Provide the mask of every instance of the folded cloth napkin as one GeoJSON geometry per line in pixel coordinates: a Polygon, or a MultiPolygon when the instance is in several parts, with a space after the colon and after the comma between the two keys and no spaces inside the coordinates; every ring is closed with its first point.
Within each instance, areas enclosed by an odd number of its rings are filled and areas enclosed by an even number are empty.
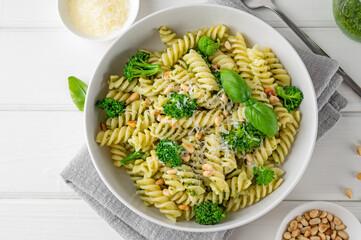
{"type": "MultiPolygon", "coordinates": [[[[170,239],[177,240],[186,239],[209,240],[226,240],[231,235],[232,230],[209,233],[196,233],[184,232],[170,229],[160,226],[142,218],[122,204],[110,191],[101,180],[92,163],[90,156],[85,145],[61,174],[65,182],[82,198],[116,231],[126,240],[166,240],[170,239]]],[[[337,62],[331,59],[313,54],[305,51],[297,50],[306,65],[313,81],[317,97],[319,113],[319,124],[318,137],[320,137],[333,127],[340,117],[340,110],[345,107],[347,103],[346,99],[335,90],[343,79],[339,75],[335,74],[338,68],[337,62]]],[[[212,0],[212,2],[232,6],[244,10],[239,0],[212,0]]]]}

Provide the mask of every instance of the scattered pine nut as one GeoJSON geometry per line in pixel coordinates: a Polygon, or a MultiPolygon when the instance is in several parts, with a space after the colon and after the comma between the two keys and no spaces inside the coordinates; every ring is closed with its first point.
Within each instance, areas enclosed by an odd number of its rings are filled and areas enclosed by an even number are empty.
{"type": "Polygon", "coordinates": [[[145,100],[146,105],[149,106],[150,104],[150,100],[151,99],[147,98],[145,100]]]}
{"type": "Polygon", "coordinates": [[[178,123],[176,122],[172,122],[171,126],[173,127],[171,128],[177,128],[178,127],[178,123]]]}
{"type": "Polygon", "coordinates": [[[166,81],[169,77],[170,75],[170,72],[168,71],[164,73],[163,77],[166,81]]]}
{"type": "Polygon", "coordinates": [[[180,210],[184,210],[185,211],[189,209],[190,208],[186,205],[179,205],[178,207],[180,210]]]}
{"type": "Polygon", "coordinates": [[[171,195],[168,189],[164,189],[163,191],[163,195],[166,196],[171,196],[171,195]]]}
{"type": "Polygon", "coordinates": [[[197,132],[196,135],[195,135],[198,140],[200,140],[202,138],[203,134],[201,132],[197,132]]]}
{"type": "Polygon", "coordinates": [[[359,180],[361,180],[361,172],[357,174],[358,181],[359,180]]]}
{"type": "Polygon", "coordinates": [[[187,143],[183,142],[182,145],[185,149],[187,151],[190,153],[193,153],[194,151],[194,150],[193,146],[187,143]]]}
{"type": "Polygon", "coordinates": [[[225,118],[229,116],[229,111],[228,110],[224,110],[223,113],[223,115],[225,118]]]}
{"type": "Polygon", "coordinates": [[[280,101],[278,97],[276,96],[271,96],[269,99],[271,103],[276,103],[280,101]]]}
{"type": "Polygon", "coordinates": [[[177,173],[177,169],[169,169],[171,170],[167,170],[166,173],[169,175],[175,175],[177,173]]]}
{"type": "Polygon", "coordinates": [[[186,85],[185,84],[181,84],[180,88],[185,92],[187,92],[185,93],[189,92],[190,88],[186,85]]]}
{"type": "Polygon", "coordinates": [[[160,186],[164,184],[164,181],[162,179],[158,179],[155,183],[156,185],[160,186]]]}
{"type": "Polygon", "coordinates": [[[133,128],[136,127],[136,123],[133,121],[129,121],[128,120],[127,125],[133,128]]]}
{"type": "Polygon", "coordinates": [[[102,131],[106,131],[107,129],[106,125],[102,122],[101,121],[100,127],[102,131]]]}
{"type": "Polygon", "coordinates": [[[350,199],[352,199],[352,192],[350,188],[346,188],[345,191],[345,195],[350,199]]]}
{"type": "Polygon", "coordinates": [[[159,122],[166,116],[164,115],[158,115],[157,118],[157,119],[159,122]]]}
{"type": "Polygon", "coordinates": [[[211,67],[213,71],[217,71],[220,67],[218,64],[214,63],[215,64],[211,64],[211,67]]]}
{"type": "Polygon", "coordinates": [[[226,94],[224,93],[223,92],[221,99],[221,100],[223,103],[227,103],[228,102],[228,98],[226,94]]]}
{"type": "Polygon", "coordinates": [[[224,45],[224,46],[227,50],[231,50],[232,49],[232,45],[231,44],[229,41],[226,41],[224,45]]]}
{"type": "Polygon", "coordinates": [[[129,102],[132,102],[138,100],[140,97],[138,93],[132,93],[130,97],[128,99],[129,102]]]}
{"type": "Polygon", "coordinates": [[[253,162],[254,160],[252,154],[246,154],[246,160],[249,162],[253,162]]]}
{"type": "Polygon", "coordinates": [[[276,95],[275,91],[271,88],[266,88],[264,91],[268,97],[275,96],[276,96],[276,95]]]}
{"type": "Polygon", "coordinates": [[[206,171],[210,171],[214,169],[212,165],[210,164],[203,164],[202,167],[202,169],[206,171]]]}
{"type": "Polygon", "coordinates": [[[162,114],[161,113],[161,111],[157,109],[153,109],[152,111],[151,109],[151,114],[156,115],[162,114]]]}
{"type": "Polygon", "coordinates": [[[190,158],[190,155],[188,154],[183,157],[183,161],[188,162],[189,162],[190,158]]]}
{"type": "Polygon", "coordinates": [[[222,121],[222,118],[220,116],[216,116],[215,118],[215,122],[216,126],[220,126],[222,121]]]}
{"type": "Polygon", "coordinates": [[[210,171],[203,171],[203,176],[208,177],[212,176],[212,172],[210,171]]]}
{"type": "Polygon", "coordinates": [[[361,157],[361,146],[360,145],[356,147],[357,152],[361,157]]]}
{"type": "Polygon", "coordinates": [[[164,94],[164,95],[168,95],[167,94],[173,91],[173,87],[172,86],[169,86],[165,89],[164,94]]]}

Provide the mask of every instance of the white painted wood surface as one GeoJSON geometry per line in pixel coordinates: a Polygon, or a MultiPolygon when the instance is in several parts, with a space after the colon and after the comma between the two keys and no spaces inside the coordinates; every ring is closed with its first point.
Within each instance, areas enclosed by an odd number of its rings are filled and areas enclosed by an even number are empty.
{"type": "MultiPolygon", "coordinates": [[[[56,0],[0,0],[0,7],[0,177],[0,239],[122,239],[84,202],[65,185],[59,177],[59,173],[71,159],[84,142],[82,113],[78,112],[72,103],[68,93],[67,76],[74,75],[88,81],[93,71],[110,42],[98,43],[88,42],[78,38],[65,30],[57,17],[56,0]]],[[[318,142],[311,162],[304,176],[286,200],[270,213],[258,220],[235,230],[231,240],[242,239],[254,240],[272,239],[279,222],[288,211],[304,201],[315,200],[326,200],[335,201],[349,209],[361,220],[361,181],[356,179],[357,172],[361,172],[361,158],[356,154],[355,145],[361,145],[361,99],[344,84],[338,90],[349,98],[349,104],[343,112],[343,118],[331,132],[318,142]],[[345,197],[343,191],[346,186],[353,190],[354,198],[349,200],[345,197]]],[[[280,7],[335,59],[339,61],[346,71],[360,84],[361,44],[351,41],[340,32],[333,20],[330,0],[274,0],[280,7]]],[[[142,0],[138,19],[162,8],[196,2],[205,2],[205,0],[142,0]]],[[[260,11],[257,15],[269,23],[291,40],[297,41],[297,37],[270,11],[260,11]]]]}

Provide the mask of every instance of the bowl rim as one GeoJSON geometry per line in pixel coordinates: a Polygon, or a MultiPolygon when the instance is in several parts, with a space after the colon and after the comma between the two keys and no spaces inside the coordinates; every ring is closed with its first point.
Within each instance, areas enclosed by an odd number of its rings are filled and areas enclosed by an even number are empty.
{"type": "MultiPolygon", "coordinates": [[[[310,201],[312,202],[307,202],[300,205],[293,209],[289,212],[286,215],[282,220],[278,228],[276,233],[275,240],[281,240],[282,236],[287,224],[289,224],[290,221],[298,216],[297,212],[301,211],[306,211],[314,209],[322,210],[322,207],[318,207],[320,206],[324,206],[331,207],[340,211],[345,213],[347,215],[347,219],[353,222],[359,223],[359,224],[361,228],[361,224],[354,214],[352,214],[349,210],[344,207],[339,205],[334,202],[324,201],[310,201]],[[313,206],[318,206],[316,207],[313,206]]],[[[337,215],[334,210],[333,212],[329,211],[331,213],[335,216],[336,215],[337,217],[337,215]]],[[[344,223],[344,219],[340,219],[343,221],[344,223]]],[[[361,230],[359,230],[359,231],[361,235],[361,230]]]]}
{"type": "Polygon", "coordinates": [[[302,170],[299,175],[290,186],[289,190],[284,192],[279,198],[263,210],[254,215],[248,219],[240,223],[236,222],[232,224],[222,225],[212,225],[212,228],[201,228],[185,227],[174,224],[173,226],[171,222],[167,223],[151,217],[127,203],[124,198],[117,194],[114,188],[107,182],[105,177],[100,170],[100,168],[95,160],[92,148],[90,146],[90,141],[94,141],[94,136],[87,131],[87,113],[88,105],[90,105],[89,98],[86,98],[84,110],[84,123],[86,140],[86,144],[93,163],[99,175],[104,183],[108,188],[121,202],[135,213],[151,222],[158,224],[164,227],[171,228],[176,230],[192,232],[214,232],[228,230],[245,225],[261,217],[272,210],[283,201],[294,188],[304,174],[310,161],[315,146],[318,127],[318,119],[317,100],[311,77],[303,61],[295,49],[290,42],[271,26],[261,19],[245,11],[230,7],[221,5],[206,3],[200,3],[196,4],[190,4],[179,6],[175,6],[163,9],[153,13],[143,18],[138,21],[117,37],[105,52],[92,75],[89,85],[89,90],[93,85],[95,75],[99,68],[101,63],[111,50],[115,44],[117,44],[122,36],[131,29],[141,24],[154,16],[170,11],[175,10],[199,7],[221,8],[230,11],[238,12],[239,14],[243,14],[250,18],[261,23],[272,30],[275,35],[285,40],[285,43],[289,45],[290,48],[301,63],[299,67],[303,69],[307,77],[307,81],[311,83],[311,88],[309,89],[313,104],[315,106],[313,116],[315,117],[313,126],[314,130],[312,134],[312,138],[309,155],[302,170]]]}
{"type": "MultiPolygon", "coordinates": [[[[111,34],[103,37],[96,37],[88,36],[85,34],[81,34],[78,32],[74,31],[73,26],[71,26],[63,19],[65,18],[64,14],[60,9],[60,3],[68,0],[57,0],[57,10],[58,16],[60,19],[63,25],[69,31],[75,35],[83,39],[90,40],[96,42],[103,42],[108,41],[114,39],[118,39],[118,37],[125,33],[128,28],[134,23],[138,15],[140,6],[140,0],[129,0],[130,6],[133,10],[134,14],[129,16],[123,24],[118,30],[111,34]]],[[[131,12],[130,8],[128,12],[131,12]]]]}

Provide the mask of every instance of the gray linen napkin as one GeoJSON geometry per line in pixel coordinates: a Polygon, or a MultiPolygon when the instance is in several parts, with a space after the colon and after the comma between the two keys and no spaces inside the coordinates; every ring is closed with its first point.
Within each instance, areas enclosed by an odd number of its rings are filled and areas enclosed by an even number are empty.
{"type": "MultiPolygon", "coordinates": [[[[179,231],[170,229],[160,226],[142,218],[122,204],[110,191],[101,180],[93,165],[86,146],[84,146],[62,173],[61,175],[65,182],[99,214],[106,222],[126,240],[166,240],[170,239],[177,240],[189,239],[206,240],[226,240],[231,235],[232,230],[210,233],[192,233],[179,231]]],[[[347,100],[335,90],[343,80],[337,73],[338,63],[331,59],[300,50],[297,50],[306,65],[313,81],[315,87],[318,104],[319,114],[319,121],[318,138],[325,134],[328,130],[332,128],[341,117],[340,110],[346,106],[347,100]]],[[[230,0],[226,1],[216,0],[212,0],[211,2],[232,6],[243,10],[239,0],[230,0]]]]}

